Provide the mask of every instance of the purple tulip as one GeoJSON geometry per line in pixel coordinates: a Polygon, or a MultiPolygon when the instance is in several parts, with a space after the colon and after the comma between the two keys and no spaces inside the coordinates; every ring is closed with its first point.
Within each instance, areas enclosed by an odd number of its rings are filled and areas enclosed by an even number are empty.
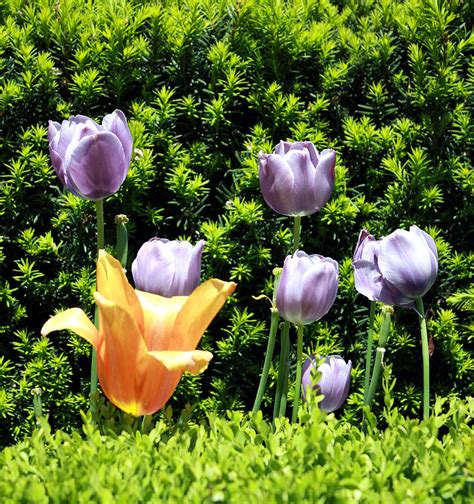
{"type": "Polygon", "coordinates": [[[336,154],[334,150],[326,149],[319,154],[312,142],[287,142],[281,141],[275,148],[274,154],[266,154],[260,152],[258,158],[260,184],[263,196],[267,204],[275,211],[281,214],[291,216],[301,216],[313,214],[321,209],[328,201],[333,191],[335,174],[336,154]]]}
{"type": "Polygon", "coordinates": [[[119,109],[110,114],[106,115],[100,125],[89,118],[81,115],[73,116],[68,120],[64,120],[61,124],[49,120],[48,133],[49,147],[53,168],[64,186],[75,194],[86,199],[95,200],[100,200],[117,192],[127,176],[132,153],[133,140],[125,116],[119,109]]]}
{"type": "Polygon", "coordinates": [[[296,251],[293,256],[287,256],[285,260],[282,273],[276,294],[276,302],[280,315],[288,321],[298,325],[306,325],[321,319],[333,305],[338,289],[338,263],[332,259],[317,255],[309,255],[302,251],[296,251]]]}
{"type": "Polygon", "coordinates": [[[349,390],[352,365],[351,361],[346,362],[339,356],[329,356],[317,367],[317,371],[322,374],[319,382],[314,385],[311,379],[311,372],[317,366],[316,357],[312,354],[305,362],[303,366],[302,385],[302,389],[303,397],[305,397],[307,387],[311,388],[319,393],[324,395],[324,399],[317,404],[323,411],[332,412],[340,408],[346,400],[349,390]]]}
{"type": "Polygon", "coordinates": [[[365,230],[361,231],[353,258],[354,279],[356,289],[372,301],[379,301],[389,304],[405,307],[414,308],[414,301],[425,294],[431,287],[436,279],[438,268],[438,259],[437,250],[434,240],[425,232],[415,226],[411,226],[409,231],[403,230],[397,230],[378,241],[365,230]]]}
{"type": "Polygon", "coordinates": [[[180,296],[188,296],[199,285],[201,269],[201,257],[205,242],[201,240],[194,247],[188,241],[170,241],[166,239],[152,238],[139,249],[136,259],[132,262],[132,273],[136,288],[143,291],[167,297],[180,296]]]}

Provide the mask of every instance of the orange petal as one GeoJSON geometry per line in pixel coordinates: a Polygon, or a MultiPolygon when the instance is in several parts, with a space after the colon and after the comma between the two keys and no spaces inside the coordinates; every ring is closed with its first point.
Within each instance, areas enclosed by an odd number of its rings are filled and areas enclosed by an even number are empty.
{"type": "Polygon", "coordinates": [[[99,339],[99,334],[96,328],[84,312],[84,311],[78,308],[73,308],[62,312],[50,318],[43,326],[40,333],[45,336],[51,332],[61,330],[68,329],[74,332],[97,348],[99,339]]]}
{"type": "Polygon", "coordinates": [[[212,353],[200,350],[195,350],[186,352],[178,351],[152,351],[147,353],[160,362],[170,371],[177,371],[175,370],[187,371],[193,374],[200,374],[207,368],[210,361],[213,357],[212,353]]]}
{"type": "Polygon", "coordinates": [[[142,334],[144,330],[144,324],[143,315],[139,301],[134,289],[129,283],[125,275],[122,267],[119,261],[114,258],[103,250],[100,250],[97,265],[97,291],[104,297],[130,312],[131,315],[142,334]]]}
{"type": "Polygon", "coordinates": [[[174,324],[177,316],[188,298],[184,296],[179,296],[168,298],[153,294],[140,291],[135,291],[140,301],[145,321],[144,339],[148,350],[152,350],[157,351],[174,349],[173,343],[174,339],[172,333],[174,324]]]}
{"type": "Polygon", "coordinates": [[[140,413],[141,415],[154,413],[163,407],[172,395],[176,388],[183,373],[182,369],[170,371],[164,366],[162,362],[154,358],[153,353],[162,353],[160,352],[148,352],[139,364],[144,370],[143,379],[140,383],[139,390],[139,395],[140,413]]]}
{"type": "Polygon", "coordinates": [[[195,349],[207,327],[222,307],[228,297],[234,292],[236,285],[234,282],[226,282],[216,279],[210,279],[196,288],[187,299],[177,317],[172,331],[174,340],[172,350],[191,350],[195,349]]]}
{"type": "Polygon", "coordinates": [[[128,310],[113,302],[96,292],[95,297],[99,309],[101,340],[98,350],[98,373],[101,386],[104,392],[111,401],[125,411],[130,412],[137,410],[138,390],[145,370],[139,365],[147,351],[142,335],[135,321],[128,310]]]}

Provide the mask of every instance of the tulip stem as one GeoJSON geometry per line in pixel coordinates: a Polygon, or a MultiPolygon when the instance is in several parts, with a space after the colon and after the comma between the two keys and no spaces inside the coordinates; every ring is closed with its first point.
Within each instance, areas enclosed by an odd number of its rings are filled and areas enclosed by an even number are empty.
{"type": "MultiPolygon", "coordinates": [[[[280,335],[280,353],[277,385],[276,389],[274,406],[273,413],[273,419],[280,416],[280,411],[282,396],[284,389],[284,379],[286,374],[287,356],[287,348],[288,336],[290,325],[288,322],[285,322],[281,330],[280,335]]],[[[285,410],[286,408],[286,399],[285,401],[285,410]]]]}
{"type": "Polygon", "coordinates": [[[418,313],[422,344],[423,372],[423,419],[426,420],[429,418],[430,384],[429,354],[429,348],[427,330],[426,319],[424,313],[424,307],[422,298],[420,297],[416,299],[416,305],[418,313]]]}
{"type": "Polygon", "coordinates": [[[367,399],[370,383],[370,378],[372,359],[373,336],[374,330],[374,321],[376,305],[376,301],[372,301],[370,305],[369,321],[368,326],[368,334],[366,356],[365,370],[364,393],[364,404],[367,404],[367,399]]]}
{"type": "Polygon", "coordinates": [[[36,388],[32,390],[33,398],[33,403],[34,413],[37,421],[38,420],[43,416],[43,414],[41,396],[42,391],[40,387],[36,387],[36,388]]]}
{"type": "Polygon", "coordinates": [[[123,268],[126,268],[128,255],[128,233],[126,225],[129,221],[128,217],[123,214],[119,214],[115,216],[116,232],[116,250],[117,258],[120,262],[123,268]]]}
{"type": "Polygon", "coordinates": [[[301,228],[301,216],[295,216],[294,220],[293,239],[293,255],[299,247],[301,228]]]}
{"type": "Polygon", "coordinates": [[[304,326],[300,324],[297,329],[297,369],[295,389],[294,399],[293,403],[292,422],[295,423],[298,418],[298,411],[300,396],[301,387],[302,371],[302,360],[303,338],[303,334],[304,326]]]}
{"type": "Polygon", "coordinates": [[[255,413],[260,409],[266,387],[270,367],[273,357],[274,350],[279,319],[278,309],[276,307],[276,294],[281,274],[281,268],[275,268],[274,272],[274,284],[271,314],[271,319],[270,332],[267,344],[267,347],[264,364],[256,397],[252,412],[255,413]]]}
{"type": "Polygon", "coordinates": [[[270,332],[268,340],[264,364],[254,405],[252,410],[254,414],[260,409],[263,398],[265,392],[268,375],[273,356],[279,319],[279,314],[277,308],[272,308],[270,332]]]}
{"type": "Polygon", "coordinates": [[[289,357],[290,345],[289,334],[290,326],[289,322],[286,322],[283,329],[282,337],[284,341],[285,354],[284,363],[284,367],[282,371],[283,379],[281,395],[279,411],[279,417],[285,416],[286,412],[287,402],[288,382],[289,376],[289,357]]]}
{"type": "MultiPolygon", "coordinates": [[[[100,250],[104,248],[104,224],[103,199],[96,201],[97,232],[97,258],[100,250]]],[[[95,410],[94,397],[98,387],[97,368],[97,357],[95,348],[93,348],[91,358],[91,369],[90,392],[90,403],[91,411],[95,410]]],[[[98,307],[96,303],[94,321],[97,329],[99,325],[98,307]]]]}
{"type": "Polygon", "coordinates": [[[393,312],[393,308],[385,304],[382,308],[382,315],[383,319],[379,335],[378,344],[372,376],[367,398],[366,403],[370,408],[373,402],[379,379],[384,355],[386,350],[385,347],[389,334],[391,321],[391,315],[393,312]]]}

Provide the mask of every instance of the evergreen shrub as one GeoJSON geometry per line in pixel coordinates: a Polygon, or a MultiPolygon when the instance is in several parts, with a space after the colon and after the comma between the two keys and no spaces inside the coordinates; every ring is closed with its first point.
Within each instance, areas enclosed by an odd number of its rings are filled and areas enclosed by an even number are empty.
{"type": "MultiPolygon", "coordinates": [[[[472,319],[473,228],[472,113],[474,83],[472,11],[464,0],[286,0],[175,0],[149,1],[3,0],[0,6],[0,443],[8,444],[33,430],[32,389],[41,388],[43,406],[53,428],[75,429],[81,422],[79,411],[87,408],[90,347],[65,331],[43,340],[38,329],[58,309],[75,306],[93,312],[95,223],[93,204],[64,191],[50,165],[47,141],[47,122],[83,113],[98,119],[118,107],[127,115],[136,145],[129,176],[121,190],[106,202],[106,243],[115,242],[113,216],[121,212],[129,215],[130,262],[141,244],[153,236],[206,240],[202,278],[213,276],[238,282],[237,292],[206,334],[201,345],[216,356],[205,375],[184,378],[171,403],[178,410],[186,403],[194,404],[196,413],[248,410],[253,403],[268,333],[269,305],[252,297],[271,293],[271,269],[282,264],[290,243],[289,220],[271,212],[259,193],[257,154],[261,149],[269,153],[280,139],[313,141],[319,149],[333,147],[338,153],[335,193],[323,210],[303,221],[303,249],[335,258],[340,264],[340,290],[332,311],[305,335],[305,350],[348,357],[354,364],[352,392],[341,417],[359,422],[368,303],[354,291],[350,258],[362,226],[378,237],[415,223],[436,238],[440,268],[438,280],[425,299],[431,343],[432,392],[443,397],[473,394],[472,319]]],[[[392,364],[397,381],[394,393],[401,414],[418,417],[421,407],[421,353],[415,312],[397,309],[385,361],[392,364]]],[[[58,434],[51,442],[61,450],[74,450],[75,435],[58,434]]],[[[152,438],[130,440],[130,449],[151,453],[152,438]]],[[[272,401],[276,372],[273,366],[264,407],[272,401]]],[[[88,466],[86,453],[73,459],[88,466]]],[[[223,433],[233,427],[219,419],[223,433]]],[[[93,438],[90,450],[99,450],[99,441],[93,438]]],[[[297,444],[304,451],[306,433],[297,444]]],[[[39,476],[33,485],[44,490],[39,476]]],[[[38,442],[38,434],[25,447],[38,442]]]]}

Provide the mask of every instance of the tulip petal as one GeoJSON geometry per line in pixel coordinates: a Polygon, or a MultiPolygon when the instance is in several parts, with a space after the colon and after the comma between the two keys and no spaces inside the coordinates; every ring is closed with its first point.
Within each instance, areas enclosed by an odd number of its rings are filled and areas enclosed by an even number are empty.
{"type": "Polygon", "coordinates": [[[279,213],[285,215],[294,215],[295,202],[294,187],[294,177],[290,167],[283,157],[275,154],[267,155],[263,154],[259,156],[259,174],[261,190],[266,203],[274,210],[279,213]]]}
{"type": "Polygon", "coordinates": [[[49,149],[51,160],[51,161],[53,168],[61,183],[65,186],[67,186],[66,182],[65,177],[62,158],[61,158],[57,152],[53,150],[50,145],[49,149]]]}
{"type": "Polygon", "coordinates": [[[48,138],[50,147],[63,159],[64,159],[67,149],[73,137],[76,128],[76,124],[72,123],[68,121],[64,120],[61,124],[53,121],[49,121],[48,128],[48,138]]]}
{"type": "Polygon", "coordinates": [[[105,129],[115,134],[119,139],[122,144],[128,164],[130,163],[133,146],[133,139],[125,116],[122,111],[116,110],[111,114],[106,115],[103,119],[102,124],[105,129]]]}
{"type": "Polygon", "coordinates": [[[413,301],[385,280],[378,265],[378,261],[380,246],[380,241],[378,241],[365,229],[360,232],[358,243],[354,252],[352,265],[354,273],[354,283],[357,291],[372,301],[379,301],[386,304],[410,307],[413,301]]]}
{"type": "Polygon", "coordinates": [[[289,147],[286,151],[293,150],[300,150],[307,149],[309,154],[312,165],[316,167],[318,163],[319,154],[313,143],[308,141],[304,141],[302,142],[296,142],[290,143],[289,147]]]}
{"type": "Polygon", "coordinates": [[[125,275],[122,267],[119,261],[103,250],[100,250],[97,265],[97,290],[102,296],[111,301],[130,313],[138,328],[140,333],[144,334],[144,320],[141,305],[136,292],[129,283],[125,275]]]}
{"type": "Polygon", "coordinates": [[[162,296],[171,297],[171,292],[175,270],[175,262],[172,254],[163,239],[151,239],[140,248],[136,258],[132,264],[132,275],[137,289],[162,296]]]}
{"type": "Polygon", "coordinates": [[[210,361],[213,357],[212,353],[200,350],[195,350],[186,352],[176,351],[151,351],[147,353],[160,362],[170,371],[175,371],[179,370],[183,371],[187,371],[193,374],[200,374],[207,368],[210,361]]]}
{"type": "Polygon", "coordinates": [[[176,348],[176,340],[173,336],[173,328],[178,314],[187,300],[187,297],[179,296],[168,298],[145,292],[139,291],[135,291],[140,302],[144,318],[144,339],[148,350],[159,351],[168,350],[171,348],[176,348]]]}
{"type": "Polygon", "coordinates": [[[417,227],[416,225],[411,225],[410,228],[409,232],[413,233],[426,242],[426,244],[432,252],[437,263],[438,257],[438,253],[437,248],[435,242],[431,236],[423,230],[417,227]]]}
{"type": "Polygon", "coordinates": [[[283,156],[290,150],[291,146],[291,142],[289,142],[281,140],[275,147],[274,150],[274,154],[278,155],[283,156]]]}
{"type": "Polygon", "coordinates": [[[424,238],[418,234],[403,230],[397,230],[381,240],[378,264],[383,277],[406,296],[414,299],[425,294],[433,284],[437,275],[437,260],[424,238]]]}
{"type": "Polygon", "coordinates": [[[67,182],[82,196],[92,200],[101,199],[114,193],[118,190],[125,179],[128,171],[128,163],[121,142],[115,134],[105,131],[100,132],[86,136],[76,144],[69,146],[64,165],[67,182]]]}
{"type": "Polygon", "coordinates": [[[354,255],[353,265],[354,273],[354,282],[357,290],[362,294],[372,301],[376,300],[380,292],[382,281],[382,276],[377,264],[377,258],[380,243],[367,233],[362,240],[359,237],[359,242],[354,255]]]}
{"type": "Polygon", "coordinates": [[[331,259],[316,255],[309,255],[302,251],[296,251],[294,255],[286,257],[276,295],[276,304],[281,316],[290,322],[300,325],[308,324],[320,319],[329,311],[336,297],[338,286],[338,267],[337,262],[331,259]]]}
{"type": "MultiPolygon", "coordinates": [[[[99,322],[102,336],[98,350],[98,373],[101,386],[104,392],[111,401],[122,409],[127,405],[137,404],[138,390],[144,374],[147,370],[138,365],[148,351],[141,333],[131,313],[125,309],[96,292],[94,296],[99,308],[99,322]]],[[[131,406],[125,410],[130,412],[135,406],[131,406]]]]}
{"type": "Polygon", "coordinates": [[[194,246],[190,243],[186,241],[174,241],[168,242],[168,246],[171,250],[174,261],[174,268],[173,295],[184,296],[189,296],[199,284],[201,269],[201,257],[205,241],[201,240],[194,246]]]}
{"type": "Polygon", "coordinates": [[[92,122],[98,126],[98,125],[87,116],[81,114],[77,114],[77,115],[69,117],[69,122],[77,124],[82,124],[88,122],[92,122]]]}
{"type": "Polygon", "coordinates": [[[40,333],[45,336],[51,332],[66,329],[71,330],[97,348],[99,340],[99,333],[94,325],[87,316],[84,311],[78,308],[73,308],[64,311],[50,318],[43,326],[40,333]]]}
{"type": "Polygon", "coordinates": [[[200,280],[202,251],[205,243],[202,239],[194,247],[191,242],[153,238],[141,246],[135,259],[132,264],[132,274],[137,289],[166,297],[190,295],[198,285],[200,280]]]}
{"type": "Polygon", "coordinates": [[[331,196],[334,188],[335,174],[336,154],[334,150],[326,149],[321,152],[315,173],[315,178],[314,201],[319,211],[327,202],[331,196]]]}
{"type": "Polygon", "coordinates": [[[312,267],[307,269],[304,273],[301,280],[302,299],[301,300],[301,315],[304,324],[312,323],[321,319],[330,309],[335,301],[338,289],[338,267],[337,262],[329,258],[325,258],[313,263],[312,267]]]}
{"type": "Polygon", "coordinates": [[[291,167],[294,178],[294,186],[293,190],[295,199],[293,209],[295,215],[308,215],[315,212],[320,209],[318,202],[318,183],[320,182],[315,180],[316,172],[315,167],[312,162],[308,149],[304,148],[303,150],[290,150],[285,158],[291,167]]]}
{"type": "Polygon", "coordinates": [[[309,257],[304,251],[296,251],[293,256],[288,255],[285,259],[283,269],[278,286],[276,297],[277,307],[281,315],[287,320],[293,323],[302,324],[302,311],[301,307],[303,292],[301,280],[307,268],[313,266],[309,257]]]}
{"type": "MultiPolygon", "coordinates": [[[[179,381],[182,371],[168,371],[163,364],[148,353],[146,336],[160,340],[163,331],[167,334],[167,340],[173,343],[172,327],[177,313],[187,298],[166,298],[141,292],[136,292],[128,285],[133,294],[132,303],[138,302],[138,308],[122,307],[106,299],[98,293],[94,294],[99,305],[101,330],[104,335],[104,345],[100,348],[98,368],[101,386],[108,398],[118,407],[127,412],[136,416],[154,413],[162,407],[171,396],[179,381]],[[143,334],[134,317],[134,311],[138,311],[144,328],[143,334]],[[149,330],[151,322],[157,324],[149,330]],[[157,312],[157,304],[162,310],[157,312]]],[[[123,275],[123,271],[117,261],[103,252],[99,261],[104,267],[104,276],[98,275],[103,281],[106,269],[111,276],[117,275],[116,282],[123,275]]],[[[121,302],[125,303],[128,299],[122,291],[121,302]]]]}
{"type": "Polygon", "coordinates": [[[196,288],[193,292],[187,299],[176,319],[173,330],[176,339],[173,343],[173,349],[178,350],[194,350],[207,327],[217,314],[229,296],[234,292],[236,285],[234,282],[226,282],[216,279],[210,279],[196,288]]]}

